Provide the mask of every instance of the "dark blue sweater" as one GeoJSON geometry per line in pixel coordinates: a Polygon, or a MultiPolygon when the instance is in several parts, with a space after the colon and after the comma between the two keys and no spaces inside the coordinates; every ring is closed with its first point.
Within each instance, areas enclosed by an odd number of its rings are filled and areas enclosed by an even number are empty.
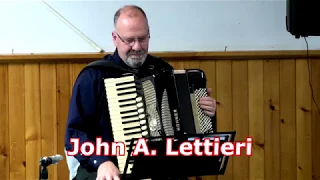
{"type": "MultiPolygon", "coordinates": [[[[81,144],[84,142],[95,142],[96,137],[102,137],[102,141],[113,142],[113,137],[105,94],[103,79],[117,74],[117,72],[106,72],[100,69],[89,68],[82,71],[77,78],[74,85],[70,102],[69,111],[66,128],[65,141],[65,146],[66,150],[73,151],[73,145],[70,141],[70,138],[79,138],[81,144]]],[[[93,155],[91,156],[85,156],[80,154],[80,153],[74,157],[80,162],[81,166],[86,168],[91,171],[96,171],[100,164],[108,160],[110,160],[117,164],[116,157],[100,156],[93,155]]],[[[140,71],[147,71],[153,66],[155,70],[164,69],[173,69],[172,66],[161,59],[150,55],[148,55],[146,62],[140,69],[140,71]]],[[[129,68],[121,59],[118,54],[117,49],[113,55],[106,55],[102,60],[111,61],[126,68],[129,68]]]]}

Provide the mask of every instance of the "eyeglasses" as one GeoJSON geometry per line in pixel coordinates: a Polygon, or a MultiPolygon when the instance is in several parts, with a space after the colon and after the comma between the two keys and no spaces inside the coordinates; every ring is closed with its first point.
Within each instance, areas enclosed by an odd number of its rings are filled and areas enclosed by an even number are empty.
{"type": "MultiPolygon", "coordinates": [[[[116,32],[117,35],[122,42],[132,47],[135,44],[136,40],[135,38],[129,38],[125,39],[123,38],[116,32]]],[[[138,44],[142,44],[147,43],[150,37],[149,31],[147,36],[146,34],[146,36],[137,38],[137,41],[140,43],[138,44]]]]}

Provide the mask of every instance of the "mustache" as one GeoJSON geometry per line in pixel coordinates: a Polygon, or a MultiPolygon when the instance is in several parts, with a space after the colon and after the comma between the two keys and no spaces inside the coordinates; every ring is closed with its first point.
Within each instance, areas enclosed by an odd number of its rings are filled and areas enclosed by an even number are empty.
{"type": "Polygon", "coordinates": [[[144,50],[140,50],[136,51],[137,50],[132,50],[128,52],[128,56],[133,55],[144,55],[145,53],[145,51],[144,50]]]}

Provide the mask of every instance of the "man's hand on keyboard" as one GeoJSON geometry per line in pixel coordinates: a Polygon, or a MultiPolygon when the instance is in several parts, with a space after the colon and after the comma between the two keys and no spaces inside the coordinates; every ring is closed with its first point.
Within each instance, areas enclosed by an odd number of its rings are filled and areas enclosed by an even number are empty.
{"type": "Polygon", "coordinates": [[[99,166],[97,173],[97,180],[120,180],[119,173],[120,173],[118,169],[114,164],[112,161],[107,161],[103,163],[99,166]]]}

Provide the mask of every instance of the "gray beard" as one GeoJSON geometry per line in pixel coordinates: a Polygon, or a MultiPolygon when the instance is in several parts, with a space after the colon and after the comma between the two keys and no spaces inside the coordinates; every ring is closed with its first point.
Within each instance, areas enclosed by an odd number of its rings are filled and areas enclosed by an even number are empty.
{"type": "Polygon", "coordinates": [[[137,58],[133,58],[130,56],[128,56],[125,62],[128,66],[135,69],[136,68],[137,68],[141,67],[144,63],[146,59],[147,55],[142,55],[141,57],[137,58]]]}

